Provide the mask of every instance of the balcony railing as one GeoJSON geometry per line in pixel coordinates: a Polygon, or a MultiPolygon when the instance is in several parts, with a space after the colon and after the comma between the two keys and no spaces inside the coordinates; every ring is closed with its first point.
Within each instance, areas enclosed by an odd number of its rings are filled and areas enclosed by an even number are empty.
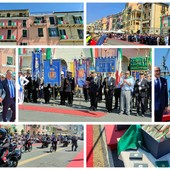
{"type": "Polygon", "coordinates": [[[17,41],[16,36],[14,35],[9,36],[1,35],[0,34],[0,39],[1,43],[3,41],[17,41]]]}
{"type": "Polygon", "coordinates": [[[9,16],[5,15],[0,15],[0,18],[19,18],[17,17],[21,18],[25,17],[29,17],[29,15],[28,14],[20,15],[16,15],[14,14],[9,16]]]}
{"type": "Polygon", "coordinates": [[[1,22],[0,25],[1,28],[10,28],[8,27],[13,28],[17,28],[17,23],[15,22],[10,23],[10,24],[7,22],[1,22]]]}
{"type": "Polygon", "coordinates": [[[36,25],[46,25],[47,24],[46,20],[34,20],[33,24],[36,25]]]}
{"type": "Polygon", "coordinates": [[[58,21],[57,24],[60,25],[68,25],[79,24],[83,24],[83,21],[79,20],[81,21],[70,22],[66,21],[58,21]]]}

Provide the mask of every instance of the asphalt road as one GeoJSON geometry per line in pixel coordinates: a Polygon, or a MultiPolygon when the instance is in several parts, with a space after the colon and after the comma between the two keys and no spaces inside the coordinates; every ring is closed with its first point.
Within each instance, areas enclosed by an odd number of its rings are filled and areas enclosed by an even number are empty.
{"type": "Polygon", "coordinates": [[[131,45],[129,46],[133,45],[137,45],[142,46],[145,44],[139,44],[139,42],[131,42],[120,40],[115,39],[111,38],[113,39],[108,39],[108,40],[107,44],[110,45],[131,45]]]}
{"type": "Polygon", "coordinates": [[[63,109],[66,111],[71,110],[76,111],[74,110],[78,110],[83,113],[88,111],[89,115],[90,116],[83,116],[71,114],[67,114],[48,112],[37,111],[25,110],[19,110],[19,121],[22,122],[151,122],[151,114],[152,113],[148,112],[145,117],[137,116],[135,116],[136,110],[137,109],[133,109],[132,113],[130,116],[124,115],[119,115],[119,111],[115,110],[111,113],[106,112],[105,105],[104,101],[98,104],[98,107],[97,112],[89,112],[89,108],[90,104],[89,102],[85,102],[82,98],[80,102],[79,99],[75,99],[72,107],[65,106],[61,106],[59,105],[59,101],[57,100],[53,106],[50,104],[42,104],[24,103],[24,106],[36,106],[40,107],[43,106],[51,108],[58,108],[63,109]],[[93,117],[89,114],[93,114],[98,112],[100,112],[104,114],[103,116],[99,117],[93,117]]]}
{"type": "MultiPolygon", "coordinates": [[[[41,148],[41,144],[35,144],[37,145],[33,146],[33,150],[30,152],[28,152],[28,151],[22,154],[22,157],[20,161],[19,162],[18,167],[66,167],[77,155],[83,148],[83,141],[79,140],[78,143],[78,147],[77,151],[71,151],[71,145],[70,145],[67,147],[63,147],[61,146],[63,145],[59,144],[56,152],[50,152],[50,149],[51,143],[48,148],[41,148]]],[[[83,160],[78,160],[81,161],[83,160]]]]}

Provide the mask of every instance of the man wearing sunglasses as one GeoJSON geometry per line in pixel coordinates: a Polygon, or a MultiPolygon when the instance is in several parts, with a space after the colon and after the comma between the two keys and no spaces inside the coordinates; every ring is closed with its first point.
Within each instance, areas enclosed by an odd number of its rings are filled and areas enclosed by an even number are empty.
{"type": "Polygon", "coordinates": [[[163,112],[167,110],[168,104],[168,94],[167,85],[167,81],[166,79],[161,77],[161,71],[159,67],[155,66],[154,69],[154,75],[155,79],[154,77],[155,94],[155,122],[161,122],[161,120],[162,122],[163,112]]]}

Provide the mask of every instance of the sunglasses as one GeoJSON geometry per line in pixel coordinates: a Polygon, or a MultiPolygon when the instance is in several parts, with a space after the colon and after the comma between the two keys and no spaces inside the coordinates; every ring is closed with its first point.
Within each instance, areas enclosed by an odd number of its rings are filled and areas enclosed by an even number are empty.
{"type": "Polygon", "coordinates": [[[160,70],[155,70],[155,72],[160,72],[160,70]]]}

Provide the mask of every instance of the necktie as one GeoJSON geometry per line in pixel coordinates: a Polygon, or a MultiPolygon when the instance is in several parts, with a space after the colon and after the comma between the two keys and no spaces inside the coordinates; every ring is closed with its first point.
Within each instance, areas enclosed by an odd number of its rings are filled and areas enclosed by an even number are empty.
{"type": "Polygon", "coordinates": [[[10,97],[13,98],[14,98],[14,88],[11,80],[9,80],[9,85],[10,83],[9,87],[10,85],[10,97]]]}
{"type": "Polygon", "coordinates": [[[158,77],[156,80],[156,89],[159,96],[160,94],[160,83],[158,77]]]}

